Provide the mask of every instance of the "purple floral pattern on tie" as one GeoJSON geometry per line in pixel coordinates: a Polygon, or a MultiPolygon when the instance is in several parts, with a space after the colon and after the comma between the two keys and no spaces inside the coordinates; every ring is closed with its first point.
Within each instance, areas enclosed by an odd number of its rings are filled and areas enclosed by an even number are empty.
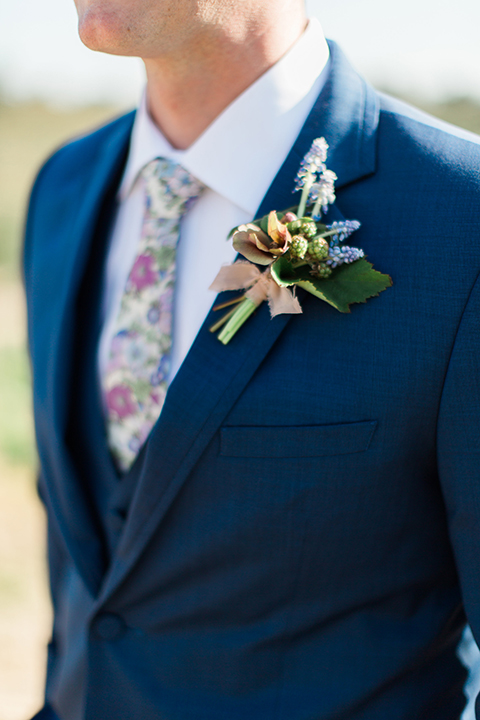
{"type": "Polygon", "coordinates": [[[154,270],[155,260],[153,256],[144,254],[137,257],[129,276],[129,282],[134,289],[140,291],[149,285],[154,285],[158,277],[158,271],[154,270]]]}
{"type": "Polygon", "coordinates": [[[142,171],[146,202],[142,233],[134,262],[123,294],[110,349],[109,360],[103,380],[103,387],[108,415],[107,422],[108,443],[116,464],[124,472],[130,468],[159,416],[165,400],[170,369],[176,246],[179,235],[181,217],[205,188],[181,166],[161,157],[149,163],[142,171]]]}
{"type": "Polygon", "coordinates": [[[111,415],[121,419],[133,414],[137,411],[137,406],[134,400],[131,388],[125,385],[118,385],[109,390],[106,395],[106,402],[108,410],[111,415]]]}

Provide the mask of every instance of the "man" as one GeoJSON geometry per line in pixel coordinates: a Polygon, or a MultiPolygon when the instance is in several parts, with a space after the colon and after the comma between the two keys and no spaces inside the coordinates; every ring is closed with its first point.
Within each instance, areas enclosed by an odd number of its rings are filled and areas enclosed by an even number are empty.
{"type": "Polygon", "coordinates": [[[144,58],[148,79],[146,96],[136,117],[129,115],[61,149],[43,166],[32,193],[24,255],[42,496],[49,512],[49,551],[55,622],[50,650],[45,707],[37,717],[65,720],[347,720],[452,720],[462,714],[465,671],[455,654],[467,617],[476,636],[480,635],[480,432],[478,237],[480,158],[479,140],[376,93],[352,70],[335,44],[328,49],[318,24],[307,25],[302,0],[77,0],[81,38],[92,49],[144,58]],[[393,287],[344,316],[315,297],[299,294],[304,314],[270,317],[265,303],[226,347],[208,329],[217,317],[207,288],[222,264],[236,258],[225,238],[231,226],[295,204],[292,188],[300,160],[318,136],[329,142],[328,166],[337,174],[337,202],[331,218],[359,219],[356,241],[379,270],[392,276],[393,287]]]}

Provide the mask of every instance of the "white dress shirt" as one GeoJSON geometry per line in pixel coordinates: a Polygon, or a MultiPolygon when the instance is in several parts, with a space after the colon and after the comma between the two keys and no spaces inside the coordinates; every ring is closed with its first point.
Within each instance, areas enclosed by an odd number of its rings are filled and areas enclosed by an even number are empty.
{"type": "Polygon", "coordinates": [[[175,290],[170,382],[179,369],[211,307],[216,294],[208,289],[222,264],[231,264],[236,254],[226,236],[234,226],[253,220],[263,198],[293,145],[325,81],[328,70],[329,51],[320,23],[312,18],[304,33],[284,56],[226,108],[187,150],[177,150],[171,146],[151,119],[144,96],[135,119],[128,159],[118,194],[119,206],[113,229],[106,265],[102,308],[103,324],[99,347],[98,362],[100,377],[104,375],[119,307],[129,273],[135,258],[142,227],[144,200],[142,184],[138,180],[141,169],[155,157],[165,157],[179,163],[208,188],[183,219],[177,251],[177,273],[175,290]]]}

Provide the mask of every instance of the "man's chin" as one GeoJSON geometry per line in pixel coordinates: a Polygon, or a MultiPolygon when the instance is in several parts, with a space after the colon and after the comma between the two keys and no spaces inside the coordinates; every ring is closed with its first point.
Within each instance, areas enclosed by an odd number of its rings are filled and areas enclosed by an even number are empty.
{"type": "Polygon", "coordinates": [[[83,44],[91,50],[117,55],[136,55],[134,48],[131,45],[128,29],[126,30],[124,24],[116,13],[112,12],[96,12],[88,11],[79,15],[78,31],[80,38],[83,44]]]}
{"type": "Polygon", "coordinates": [[[142,57],[141,53],[133,49],[118,45],[112,42],[104,42],[82,37],[80,33],[80,38],[83,44],[89,49],[96,52],[103,53],[111,55],[127,57],[142,57]]]}

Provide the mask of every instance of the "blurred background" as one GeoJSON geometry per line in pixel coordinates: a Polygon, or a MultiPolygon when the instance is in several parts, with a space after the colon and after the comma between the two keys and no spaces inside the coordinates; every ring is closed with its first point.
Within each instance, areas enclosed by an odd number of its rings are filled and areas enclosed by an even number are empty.
{"type": "MultiPolygon", "coordinates": [[[[19,276],[19,257],[25,204],[33,177],[43,158],[68,138],[83,132],[137,103],[144,80],[141,61],[97,54],[85,49],[77,38],[74,0],[0,0],[0,720],[27,720],[41,705],[46,640],[49,634],[50,617],[44,557],[44,518],[35,493],[35,456],[30,408],[29,372],[25,346],[24,309],[19,276]]],[[[399,3],[382,0],[310,0],[310,13],[319,17],[328,36],[338,41],[357,68],[377,87],[404,98],[449,121],[480,133],[480,3],[476,0],[403,0],[399,3]]]]}

